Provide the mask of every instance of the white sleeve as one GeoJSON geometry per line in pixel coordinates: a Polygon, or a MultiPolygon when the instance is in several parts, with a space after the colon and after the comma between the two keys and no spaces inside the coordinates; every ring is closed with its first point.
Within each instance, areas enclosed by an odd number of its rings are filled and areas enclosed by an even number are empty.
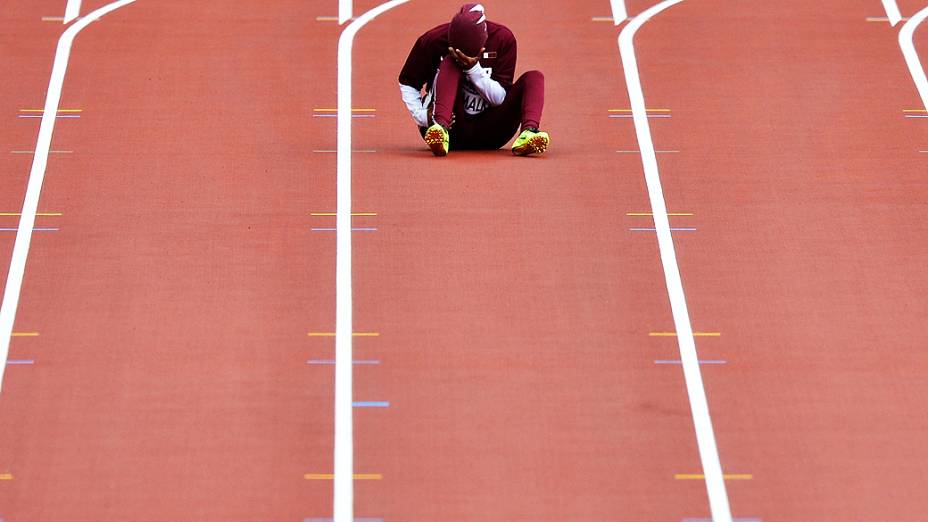
{"type": "Polygon", "coordinates": [[[420,127],[428,127],[428,115],[427,108],[424,106],[420,97],[420,91],[410,86],[400,84],[400,88],[403,99],[412,117],[420,127]]]}
{"type": "Polygon", "coordinates": [[[502,104],[506,97],[506,91],[500,83],[492,79],[490,73],[485,69],[478,62],[470,69],[466,71],[469,79],[480,94],[489,102],[491,106],[498,106],[502,104]]]}

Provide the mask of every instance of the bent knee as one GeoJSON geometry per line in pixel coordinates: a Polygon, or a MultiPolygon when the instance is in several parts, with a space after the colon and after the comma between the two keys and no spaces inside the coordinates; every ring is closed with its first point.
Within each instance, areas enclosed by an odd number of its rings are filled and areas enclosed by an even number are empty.
{"type": "Polygon", "coordinates": [[[537,70],[531,70],[523,73],[522,78],[524,81],[531,82],[544,82],[544,76],[542,72],[537,70]]]}

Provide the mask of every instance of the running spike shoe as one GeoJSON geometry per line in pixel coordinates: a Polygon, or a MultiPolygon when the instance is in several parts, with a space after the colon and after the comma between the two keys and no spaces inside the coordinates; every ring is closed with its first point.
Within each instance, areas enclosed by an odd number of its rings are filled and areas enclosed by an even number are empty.
{"type": "Polygon", "coordinates": [[[537,129],[533,129],[529,128],[524,130],[516,140],[513,145],[512,150],[513,154],[519,156],[525,156],[536,153],[543,154],[546,150],[550,143],[550,138],[548,133],[537,129]]]}
{"type": "Polygon", "coordinates": [[[424,139],[434,155],[437,156],[442,157],[447,155],[449,151],[449,145],[450,139],[448,130],[441,125],[436,123],[429,127],[424,135],[424,139]]]}

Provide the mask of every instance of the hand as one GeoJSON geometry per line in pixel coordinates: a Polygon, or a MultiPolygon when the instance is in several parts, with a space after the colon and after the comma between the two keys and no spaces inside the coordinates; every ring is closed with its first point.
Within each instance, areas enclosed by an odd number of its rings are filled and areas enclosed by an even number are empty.
{"type": "Polygon", "coordinates": [[[479,61],[479,57],[483,55],[485,48],[481,48],[477,57],[469,57],[459,50],[451,47],[448,48],[450,54],[458,65],[465,70],[471,69],[479,61]]]}

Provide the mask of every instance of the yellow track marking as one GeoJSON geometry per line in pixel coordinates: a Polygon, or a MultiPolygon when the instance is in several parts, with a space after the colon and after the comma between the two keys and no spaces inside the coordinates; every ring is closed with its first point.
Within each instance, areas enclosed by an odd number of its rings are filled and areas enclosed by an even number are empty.
{"type": "Polygon", "coordinates": [[[0,474],[0,480],[8,481],[13,480],[13,475],[8,473],[6,474],[0,474]]]}
{"type": "MultiPolygon", "coordinates": [[[[625,214],[628,216],[653,216],[653,213],[647,212],[630,212],[625,214]]],[[[694,216],[694,213],[667,213],[666,216],[694,216]]]]}
{"type": "MultiPolygon", "coordinates": [[[[648,336],[655,337],[676,337],[678,333],[674,332],[650,332],[648,336]]],[[[720,337],[722,333],[716,332],[693,332],[694,337],[720,337]]]]}
{"type": "Polygon", "coordinates": [[[11,337],[38,337],[40,333],[36,332],[13,332],[11,337]]]}
{"type": "MultiPolygon", "coordinates": [[[[334,337],[336,333],[332,332],[310,332],[307,336],[314,337],[334,337]]],[[[378,337],[380,334],[377,332],[357,332],[352,334],[352,336],[359,337],[378,337]]]]}
{"type": "MultiPolygon", "coordinates": [[[[723,480],[749,480],[753,479],[753,474],[723,474],[723,480]]],[[[706,477],[702,474],[675,474],[674,477],[677,480],[702,480],[706,477]]]]}
{"type": "Polygon", "coordinates": [[[922,109],[904,109],[903,112],[906,113],[924,113],[928,112],[928,110],[922,109]]]}
{"type": "MultiPolygon", "coordinates": [[[[48,152],[51,154],[71,154],[75,151],[51,150],[48,152]]],[[[9,152],[12,154],[33,154],[36,152],[34,151],[15,150],[9,152]]]]}
{"type": "MultiPolygon", "coordinates": [[[[310,473],[304,475],[304,479],[309,480],[334,480],[334,474],[328,474],[310,473]]],[[[353,477],[354,480],[382,480],[383,477],[382,474],[354,474],[353,477]]]]}

